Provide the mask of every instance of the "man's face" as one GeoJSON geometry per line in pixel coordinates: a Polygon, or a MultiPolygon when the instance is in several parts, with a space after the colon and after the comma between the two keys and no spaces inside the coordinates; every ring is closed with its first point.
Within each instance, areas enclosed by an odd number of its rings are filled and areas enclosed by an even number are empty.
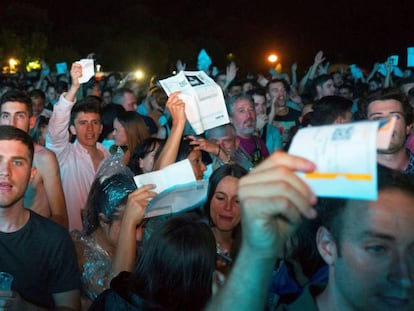
{"type": "Polygon", "coordinates": [[[28,109],[25,103],[18,102],[5,102],[1,107],[0,125],[10,125],[20,129],[26,132],[28,132],[30,128],[34,126],[35,121],[35,117],[30,117],[28,109]]]}
{"type": "Polygon", "coordinates": [[[404,148],[407,135],[411,129],[411,125],[407,125],[404,116],[402,105],[399,101],[391,99],[392,100],[377,100],[370,103],[367,110],[369,120],[380,120],[388,117],[395,116],[397,120],[391,140],[389,148],[386,150],[377,151],[380,153],[387,154],[392,154],[397,152],[404,148]]]}
{"type": "Polygon", "coordinates": [[[188,154],[187,159],[189,160],[193,170],[196,180],[201,180],[207,168],[202,160],[202,152],[199,150],[193,150],[188,154]]]}
{"type": "Polygon", "coordinates": [[[0,214],[3,208],[9,208],[14,206],[18,202],[23,199],[28,183],[35,174],[35,169],[31,167],[31,159],[28,147],[22,142],[15,140],[0,141],[0,214]]]}
{"type": "Polygon", "coordinates": [[[46,94],[49,99],[49,100],[53,100],[57,99],[58,95],[55,88],[53,87],[48,87],[46,93],[46,94]]]}
{"type": "Polygon", "coordinates": [[[45,101],[43,98],[39,97],[32,97],[31,99],[32,103],[32,107],[34,116],[38,116],[43,110],[45,106],[45,101]]]}
{"type": "Polygon", "coordinates": [[[79,112],[76,117],[74,121],[74,125],[71,125],[70,128],[72,134],[77,136],[77,139],[80,144],[85,147],[95,147],[103,127],[101,123],[101,119],[99,113],[89,112],[79,112]]]}
{"type": "Polygon", "coordinates": [[[336,89],[335,87],[332,79],[329,79],[322,84],[322,86],[317,86],[317,87],[319,91],[319,98],[326,96],[330,96],[335,95],[336,89]]]}
{"type": "Polygon", "coordinates": [[[253,82],[245,82],[242,87],[242,92],[245,93],[246,93],[254,88],[253,84],[251,83],[253,82]]]}
{"type": "Polygon", "coordinates": [[[340,87],[343,83],[343,79],[341,74],[339,73],[334,73],[333,76],[333,80],[334,84],[336,87],[340,87]]]}
{"type": "Polygon", "coordinates": [[[243,90],[241,85],[235,85],[231,87],[229,91],[229,95],[235,97],[241,94],[242,94],[243,90]]]}
{"type": "Polygon", "coordinates": [[[348,88],[344,87],[343,88],[339,88],[338,93],[339,96],[346,98],[350,100],[353,100],[353,94],[348,88]]]}
{"type": "Polygon", "coordinates": [[[253,94],[253,99],[255,107],[256,115],[259,115],[266,114],[266,100],[265,96],[264,96],[256,94],[254,96],[253,94]]]}
{"type": "Polygon", "coordinates": [[[395,189],[388,189],[380,192],[377,201],[370,202],[366,201],[350,201],[343,216],[343,222],[339,246],[341,256],[335,255],[330,265],[330,272],[329,281],[337,299],[336,303],[349,310],[414,310],[414,200],[414,196],[405,193],[395,189]]]}
{"type": "Polygon", "coordinates": [[[234,104],[233,111],[233,115],[231,121],[234,126],[236,130],[237,135],[243,137],[250,137],[254,133],[256,125],[256,113],[252,102],[246,99],[239,99],[234,104]]]}
{"type": "Polygon", "coordinates": [[[269,101],[273,103],[278,107],[281,107],[286,105],[286,101],[287,95],[286,89],[283,83],[281,82],[274,82],[269,85],[267,96],[269,101]]]}
{"type": "Polygon", "coordinates": [[[110,92],[106,91],[104,93],[103,91],[103,95],[102,98],[105,105],[109,105],[112,101],[112,96],[110,92]]]}
{"type": "Polygon", "coordinates": [[[212,141],[214,142],[220,146],[227,154],[233,154],[235,150],[236,146],[235,145],[235,138],[233,134],[233,132],[231,128],[227,128],[226,131],[226,135],[212,141]]]}
{"type": "Polygon", "coordinates": [[[136,96],[132,93],[127,92],[127,93],[124,94],[124,100],[122,104],[122,105],[126,111],[136,111],[137,107],[137,101],[136,96]]]}

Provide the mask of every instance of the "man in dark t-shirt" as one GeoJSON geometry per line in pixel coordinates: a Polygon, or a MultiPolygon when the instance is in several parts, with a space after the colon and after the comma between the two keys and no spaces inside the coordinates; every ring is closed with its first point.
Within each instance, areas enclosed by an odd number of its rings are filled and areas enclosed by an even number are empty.
{"type": "Polygon", "coordinates": [[[24,194],[29,183],[36,173],[36,169],[32,167],[34,148],[32,140],[26,132],[9,125],[1,125],[0,131],[0,270],[13,275],[14,279],[10,291],[0,291],[0,306],[6,306],[13,310],[34,310],[38,308],[74,310],[80,310],[80,278],[74,246],[67,230],[59,225],[25,208],[23,204],[24,194]]]}

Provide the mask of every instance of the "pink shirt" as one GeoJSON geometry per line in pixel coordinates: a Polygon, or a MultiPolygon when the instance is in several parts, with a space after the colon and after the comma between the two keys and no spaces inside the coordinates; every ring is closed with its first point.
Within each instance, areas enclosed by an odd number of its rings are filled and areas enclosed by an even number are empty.
{"type": "MultiPolygon", "coordinates": [[[[61,95],[60,99],[54,107],[52,115],[49,122],[48,131],[46,138],[46,147],[55,152],[59,163],[63,189],[67,208],[69,223],[69,231],[76,229],[81,231],[83,227],[81,215],[81,211],[85,206],[90,187],[94,180],[96,172],[92,160],[87,151],[76,140],[73,144],[69,142],[69,134],[68,130],[71,110],[75,102],[70,102],[61,95]]],[[[97,142],[97,148],[102,151],[105,157],[109,156],[110,152],[97,142]]]]}

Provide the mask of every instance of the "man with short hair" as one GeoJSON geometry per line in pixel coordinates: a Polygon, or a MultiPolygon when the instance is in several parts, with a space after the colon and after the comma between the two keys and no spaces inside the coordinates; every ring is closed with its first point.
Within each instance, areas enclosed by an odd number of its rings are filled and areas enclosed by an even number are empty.
{"type": "Polygon", "coordinates": [[[29,96],[31,100],[33,109],[33,114],[36,118],[41,115],[47,117],[45,118],[50,118],[52,111],[48,109],[45,108],[46,104],[46,96],[44,92],[42,90],[38,89],[32,89],[34,90],[30,91],[29,96]]]}
{"type": "Polygon", "coordinates": [[[336,90],[332,77],[328,74],[322,74],[315,78],[313,82],[313,90],[315,94],[315,100],[319,100],[321,98],[325,96],[329,96],[334,95],[336,94],[336,90]]]}
{"type": "Polygon", "coordinates": [[[251,96],[254,102],[255,109],[256,113],[256,127],[257,135],[265,142],[270,154],[277,150],[282,149],[282,137],[278,128],[277,128],[272,124],[272,120],[269,120],[269,117],[267,113],[266,98],[266,94],[264,89],[260,88],[254,88],[246,93],[251,96]]]}
{"type": "Polygon", "coordinates": [[[345,98],[340,96],[332,95],[334,96],[324,96],[314,104],[313,103],[312,109],[313,109],[310,121],[310,125],[316,126],[334,124],[339,124],[350,123],[352,120],[352,116],[351,109],[353,104],[351,100],[345,98]]]}
{"type": "Polygon", "coordinates": [[[234,128],[232,124],[228,123],[208,130],[206,132],[206,139],[211,142],[219,146],[222,151],[217,156],[213,156],[213,170],[224,164],[231,163],[236,163],[243,167],[248,171],[253,168],[253,163],[252,163],[249,155],[242,149],[236,146],[236,134],[234,128]]]}
{"type": "MultiPolygon", "coordinates": [[[[27,189],[25,196],[25,207],[31,209],[39,214],[56,222],[66,228],[68,227],[68,221],[67,208],[65,202],[65,198],[61,180],[59,165],[55,153],[38,144],[35,144],[35,149],[33,166],[37,168],[37,173],[31,181],[27,189]]],[[[18,90],[12,90],[4,93],[0,100],[0,124],[5,125],[11,125],[28,133],[35,123],[30,97],[23,92],[18,90]]]]}
{"type": "Polygon", "coordinates": [[[228,102],[228,109],[230,120],[235,129],[237,136],[237,145],[245,151],[250,157],[251,162],[255,165],[264,159],[269,156],[269,152],[264,141],[259,137],[255,135],[256,127],[256,113],[253,101],[251,97],[247,95],[241,95],[237,97],[231,98],[228,102]]]}
{"type": "Polygon", "coordinates": [[[414,243],[414,212],[414,177],[387,168],[378,166],[379,195],[376,201],[325,199],[330,202],[317,211],[313,206],[318,201],[308,185],[297,175],[296,171],[307,173],[314,171],[316,167],[313,163],[305,159],[283,153],[275,153],[263,162],[246,176],[240,179],[238,193],[241,204],[243,237],[238,258],[224,286],[212,300],[206,310],[229,310],[235,305],[242,306],[244,310],[264,310],[269,284],[277,257],[282,255],[288,239],[299,225],[303,217],[313,219],[319,215],[320,221],[315,240],[319,252],[329,268],[329,279],[326,285],[307,287],[298,299],[291,304],[278,306],[278,310],[414,310],[414,262],[412,254],[414,243]]]}
{"type": "Polygon", "coordinates": [[[282,137],[282,147],[289,143],[292,137],[292,131],[295,127],[299,126],[299,118],[301,114],[300,109],[300,105],[297,104],[287,99],[287,94],[289,86],[285,79],[273,79],[269,81],[266,87],[266,97],[270,104],[269,119],[273,121],[273,125],[278,128],[282,137]]]}
{"type": "Polygon", "coordinates": [[[64,228],[30,210],[24,208],[24,197],[27,187],[36,174],[36,168],[32,166],[33,162],[34,146],[30,136],[24,131],[13,126],[1,125],[0,130],[0,262],[1,271],[12,274],[14,279],[10,290],[0,290],[0,309],[11,310],[80,310],[80,277],[75,249],[68,231],[64,228]]]}
{"type": "Polygon", "coordinates": [[[53,113],[50,119],[46,139],[46,147],[55,152],[60,166],[62,183],[66,201],[69,223],[69,230],[77,229],[82,230],[82,224],[81,211],[85,206],[90,187],[95,177],[95,175],[102,161],[109,155],[109,151],[101,144],[98,141],[102,129],[100,103],[94,96],[90,96],[75,104],[77,93],[80,88],[79,78],[82,76],[82,68],[80,64],[74,63],[71,69],[72,84],[67,93],[62,94],[58,102],[54,107],[53,113]],[[69,139],[69,130],[72,135],[76,136],[75,142],[71,143],[69,139]]]}
{"type": "Polygon", "coordinates": [[[409,103],[407,97],[397,89],[389,88],[379,90],[368,97],[364,106],[365,113],[367,120],[378,120],[390,117],[395,116],[397,120],[396,123],[389,147],[385,150],[377,150],[377,162],[390,168],[398,170],[408,174],[414,174],[414,155],[405,145],[407,137],[411,131],[413,124],[413,109],[409,103]]]}

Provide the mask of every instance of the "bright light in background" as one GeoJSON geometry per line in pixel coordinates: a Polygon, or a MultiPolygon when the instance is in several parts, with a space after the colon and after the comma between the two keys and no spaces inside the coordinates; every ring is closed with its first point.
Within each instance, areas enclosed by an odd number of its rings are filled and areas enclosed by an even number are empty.
{"type": "Polygon", "coordinates": [[[27,72],[31,72],[33,70],[38,70],[42,68],[41,64],[39,60],[33,60],[35,61],[31,61],[27,63],[26,68],[27,72]]]}
{"type": "Polygon", "coordinates": [[[10,57],[9,62],[10,67],[16,66],[18,63],[16,59],[12,58],[11,59],[10,57]]]}
{"type": "Polygon", "coordinates": [[[18,62],[20,61],[14,58],[10,58],[9,61],[9,67],[10,73],[15,73],[17,72],[16,67],[20,62],[18,62]]]}
{"type": "Polygon", "coordinates": [[[273,63],[277,62],[278,58],[279,57],[275,54],[270,54],[267,58],[268,61],[272,63],[273,63]]]}
{"type": "Polygon", "coordinates": [[[134,74],[136,79],[141,80],[144,78],[144,72],[141,70],[136,70],[134,74]]]}

